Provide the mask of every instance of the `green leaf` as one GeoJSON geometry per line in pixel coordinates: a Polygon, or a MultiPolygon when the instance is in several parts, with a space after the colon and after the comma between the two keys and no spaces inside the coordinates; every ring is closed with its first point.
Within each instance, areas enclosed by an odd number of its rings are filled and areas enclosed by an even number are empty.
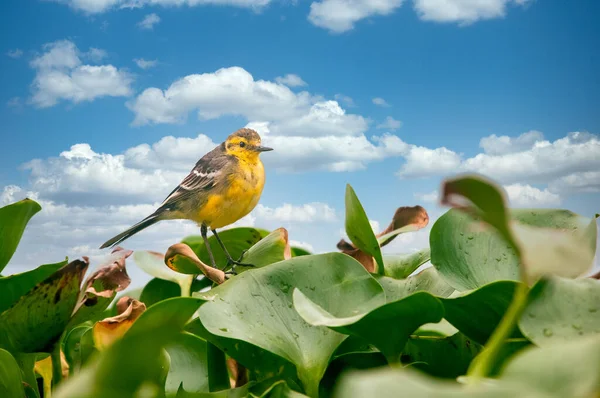
{"type": "Polygon", "coordinates": [[[471,340],[462,333],[457,333],[449,337],[427,336],[412,336],[407,342],[401,357],[402,363],[423,371],[435,377],[454,379],[461,375],[465,374],[471,361],[481,350],[482,346],[471,340]]]}
{"type": "Polygon", "coordinates": [[[274,378],[282,378],[286,380],[290,380],[296,383],[297,379],[295,367],[289,362],[283,358],[257,346],[242,340],[235,340],[211,334],[202,324],[197,317],[185,327],[186,331],[201,337],[206,340],[210,340],[213,344],[242,365],[253,375],[255,380],[262,380],[274,378]]]}
{"type": "Polygon", "coordinates": [[[435,268],[430,267],[421,271],[417,274],[404,279],[396,279],[388,277],[376,276],[375,278],[382,286],[386,292],[386,296],[388,301],[398,300],[419,291],[424,291],[438,297],[449,297],[455,290],[441,278],[435,268]]]}
{"type": "Polygon", "coordinates": [[[33,270],[22,273],[0,278],[0,313],[11,307],[14,304],[24,295],[42,281],[67,264],[67,261],[57,263],[42,265],[33,270]]]}
{"type": "Polygon", "coordinates": [[[523,334],[537,345],[542,347],[562,344],[586,335],[594,335],[600,333],[600,281],[590,278],[573,280],[557,277],[553,277],[545,281],[540,281],[532,291],[531,298],[519,322],[523,334]]]}
{"type": "Polygon", "coordinates": [[[62,349],[65,355],[65,359],[69,365],[69,372],[71,375],[79,371],[92,351],[89,346],[90,341],[84,341],[82,344],[82,336],[89,331],[88,338],[92,340],[91,343],[93,346],[92,327],[89,325],[80,325],[70,330],[65,336],[62,341],[62,349]]]}
{"type": "MultiPolygon", "coordinates": [[[[270,233],[265,230],[248,227],[238,227],[219,231],[217,232],[223,243],[232,257],[236,260],[241,256],[243,252],[249,249],[270,233]]],[[[191,247],[201,261],[210,265],[210,259],[201,236],[193,235],[185,238],[181,241],[191,247]]],[[[222,269],[227,263],[227,257],[218,243],[215,237],[211,235],[208,239],[217,266],[222,269]]]]}
{"type": "Polygon", "coordinates": [[[596,221],[584,218],[567,210],[547,210],[523,209],[507,211],[503,190],[492,182],[478,176],[464,176],[446,181],[444,185],[443,202],[457,207],[438,219],[434,225],[430,235],[431,261],[453,287],[461,291],[473,289],[497,280],[520,280],[520,272],[528,283],[535,282],[539,277],[552,274],[573,278],[581,275],[592,267],[596,242],[596,221]]]}
{"type": "Polygon", "coordinates": [[[145,304],[148,307],[156,303],[169,298],[181,296],[181,290],[179,284],[162,279],[154,278],[148,282],[143,289],[139,300],[145,304]]]}
{"type": "Polygon", "coordinates": [[[292,390],[285,382],[286,381],[279,380],[274,383],[270,380],[266,380],[259,383],[249,383],[241,387],[216,392],[206,393],[192,393],[185,391],[182,387],[178,392],[176,398],[306,398],[306,396],[297,392],[292,390]]]}
{"type": "Polygon", "coordinates": [[[25,199],[18,202],[0,208],[0,271],[2,271],[11,259],[19,243],[25,228],[30,219],[41,210],[41,206],[36,202],[30,199],[25,199]]]}
{"type": "Polygon", "coordinates": [[[468,214],[456,209],[451,209],[439,218],[434,224],[430,232],[431,262],[441,275],[457,290],[462,291],[471,290],[498,280],[519,280],[519,261],[511,247],[500,236],[497,232],[489,228],[475,228],[480,224],[468,214]]]}
{"type": "Polygon", "coordinates": [[[78,298],[80,286],[82,282],[83,275],[88,267],[88,263],[80,260],[75,260],[57,271],[19,299],[11,308],[0,314],[0,346],[12,352],[35,352],[49,350],[48,345],[53,343],[63,332],[70,318],[78,298]]]}
{"type": "MultiPolygon", "coordinates": [[[[458,329],[467,336],[480,344],[485,344],[493,332],[500,322],[511,302],[518,282],[510,281],[497,281],[481,287],[481,288],[454,297],[441,299],[445,309],[445,318],[458,329]]],[[[523,337],[516,327],[509,337],[516,338],[523,337]]]]}
{"type": "Polygon", "coordinates": [[[538,348],[533,346],[524,350],[519,354],[505,367],[500,376],[500,380],[505,383],[512,383],[535,388],[540,396],[560,398],[567,397],[597,397],[600,390],[600,338],[597,334],[563,342],[546,347],[538,348]]]}
{"type": "Polygon", "coordinates": [[[7,350],[0,349],[0,396],[5,397],[21,397],[25,396],[25,393],[20,369],[17,362],[7,350]]]}
{"type": "Polygon", "coordinates": [[[30,395],[39,398],[40,396],[37,381],[34,369],[35,363],[40,357],[47,356],[47,353],[13,353],[14,357],[18,364],[21,370],[22,378],[27,396],[29,397],[30,395]]]}
{"type": "Polygon", "coordinates": [[[176,394],[180,385],[188,392],[209,392],[209,385],[207,359],[207,342],[191,334],[184,332],[175,337],[165,348],[170,358],[170,366],[165,387],[167,394],[176,394]]]}
{"type": "Polygon", "coordinates": [[[430,260],[430,249],[426,248],[413,253],[407,254],[383,255],[385,276],[397,279],[402,279],[406,278],[416,270],[420,266],[430,260]]]}
{"type": "MultiPolygon", "coordinates": [[[[332,307],[356,308],[361,309],[371,305],[369,299],[384,302],[383,289],[360,264],[348,256],[338,253],[302,256],[243,273],[200,296],[210,300],[199,309],[199,318],[203,325],[211,334],[219,337],[245,341],[269,351],[287,360],[296,366],[299,377],[310,397],[316,395],[318,385],[332,353],[346,337],[324,327],[310,327],[293,308],[292,293],[296,287],[301,287],[310,298],[315,298],[327,290],[334,297],[347,297],[344,303],[340,300],[330,303],[332,307]],[[354,289],[359,284],[368,284],[368,289],[354,289]],[[351,290],[354,294],[343,294],[351,290]]],[[[219,345],[218,338],[213,343],[219,345]]]]}
{"type": "Polygon", "coordinates": [[[311,255],[312,253],[305,249],[298,247],[291,247],[291,253],[292,257],[295,257],[307,255],[311,255]]]}
{"type": "Polygon", "coordinates": [[[113,344],[82,369],[80,373],[68,379],[60,385],[55,398],[131,397],[138,394],[155,397],[164,396],[164,387],[169,367],[169,358],[163,348],[179,336],[184,326],[202,303],[200,299],[179,297],[162,301],[148,308],[133,324],[123,337],[113,344]]]}
{"type": "Polygon", "coordinates": [[[188,296],[190,291],[191,285],[196,275],[201,272],[195,264],[189,262],[185,262],[185,268],[174,270],[168,267],[165,261],[165,255],[154,251],[136,251],[133,256],[135,263],[143,270],[154,277],[173,282],[178,284],[184,296],[188,296]]]}
{"type": "Polygon", "coordinates": [[[526,387],[521,385],[484,383],[466,386],[453,382],[427,376],[415,370],[408,369],[381,368],[365,371],[353,371],[343,375],[333,398],[362,398],[366,397],[389,398],[401,397],[420,398],[505,398],[509,397],[536,398],[542,398],[546,395],[537,394],[526,387]]]}
{"type": "MultiPolygon", "coordinates": [[[[350,295],[359,292],[364,296],[367,289],[363,286],[357,286],[351,293],[344,296],[337,295],[337,300],[341,301],[336,309],[339,316],[321,307],[304,295],[300,289],[294,289],[294,306],[300,315],[310,324],[317,326],[326,326],[341,333],[353,335],[361,338],[378,348],[390,363],[399,362],[401,353],[408,338],[419,326],[431,322],[439,322],[443,316],[443,306],[434,296],[425,292],[418,292],[404,298],[381,305],[373,305],[369,308],[362,309],[351,306],[350,295]]],[[[321,296],[319,299],[326,303],[336,299],[331,296],[321,296]]],[[[371,298],[370,303],[375,303],[371,298]]]]}
{"type": "Polygon", "coordinates": [[[228,370],[225,355],[225,353],[213,344],[208,342],[206,347],[207,355],[208,387],[210,391],[218,391],[230,388],[230,383],[228,370]]]}
{"type": "Polygon", "coordinates": [[[345,204],[346,211],[345,224],[346,233],[355,247],[374,257],[377,264],[377,274],[384,275],[384,264],[379,243],[373,231],[368,218],[362,205],[352,187],[348,184],[346,187],[345,204]]]}
{"type": "MultiPolygon", "coordinates": [[[[291,258],[291,251],[288,240],[288,234],[287,230],[283,228],[279,228],[260,240],[260,241],[252,246],[243,256],[241,262],[251,264],[258,268],[291,258]]],[[[253,267],[238,266],[235,270],[240,273],[253,267]]]]}

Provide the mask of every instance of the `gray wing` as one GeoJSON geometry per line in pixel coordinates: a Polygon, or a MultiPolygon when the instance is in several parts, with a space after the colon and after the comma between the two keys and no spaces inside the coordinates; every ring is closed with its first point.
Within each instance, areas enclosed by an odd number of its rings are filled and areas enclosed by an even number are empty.
{"type": "Polygon", "coordinates": [[[195,166],[190,172],[172,192],[167,197],[163,202],[157,211],[164,210],[176,210],[183,201],[192,196],[201,196],[203,192],[207,192],[221,184],[227,179],[222,178],[228,173],[228,169],[229,156],[222,154],[216,154],[211,152],[197,162],[195,166]]]}

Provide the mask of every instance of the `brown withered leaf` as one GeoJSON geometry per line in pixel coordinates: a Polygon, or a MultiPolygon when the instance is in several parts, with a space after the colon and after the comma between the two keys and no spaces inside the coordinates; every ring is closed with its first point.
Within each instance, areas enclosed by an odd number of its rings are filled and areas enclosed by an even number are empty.
{"type": "MultiPolygon", "coordinates": [[[[388,244],[397,237],[400,233],[419,230],[427,226],[429,222],[429,217],[427,211],[420,205],[408,206],[399,207],[396,211],[391,222],[386,229],[376,235],[382,247],[388,244]]],[[[341,238],[336,247],[342,252],[354,258],[358,261],[370,272],[375,272],[376,268],[375,261],[373,257],[357,248],[351,243],[341,238]]]]}
{"type": "Polygon", "coordinates": [[[96,323],[93,328],[93,332],[94,344],[98,350],[104,350],[116,340],[123,336],[135,321],[146,309],[145,304],[137,300],[124,295],[118,300],[116,307],[118,315],[104,319],[96,323]]]}
{"type": "Polygon", "coordinates": [[[248,373],[246,368],[234,359],[229,357],[226,362],[228,368],[230,373],[230,382],[231,388],[235,388],[243,386],[248,383],[249,379],[248,378],[248,373]]]}
{"type": "Polygon", "coordinates": [[[89,307],[94,306],[98,304],[99,299],[104,298],[105,304],[104,308],[97,308],[101,311],[105,309],[115,296],[117,292],[122,291],[128,287],[131,282],[126,270],[126,260],[134,251],[124,249],[120,247],[116,247],[106,259],[99,269],[90,275],[84,284],[82,290],[78,303],[74,310],[74,314],[78,312],[82,306],[89,307]]]}
{"type": "Polygon", "coordinates": [[[202,262],[188,245],[184,243],[176,243],[168,248],[164,258],[165,264],[170,268],[176,271],[183,268],[195,267],[209,279],[218,284],[222,284],[227,279],[225,273],[218,269],[209,266],[202,262]]]}

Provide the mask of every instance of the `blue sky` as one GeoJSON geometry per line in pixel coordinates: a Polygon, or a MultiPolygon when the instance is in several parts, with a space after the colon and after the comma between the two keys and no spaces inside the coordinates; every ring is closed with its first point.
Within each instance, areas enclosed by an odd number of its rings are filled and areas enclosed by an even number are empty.
{"type": "MultiPolygon", "coordinates": [[[[363,0],[282,1],[274,0],[59,0],[6,0],[0,6],[0,129],[4,144],[0,149],[0,193],[5,204],[28,195],[37,198],[45,208],[26,234],[12,265],[14,271],[71,256],[103,254],[95,248],[108,238],[144,216],[184,177],[196,160],[233,131],[250,123],[276,151],[262,155],[268,174],[260,208],[240,223],[269,228],[288,227],[291,239],[320,251],[333,250],[342,233],[344,185],[352,183],[376,227],[384,228],[397,206],[421,204],[429,210],[433,222],[445,209],[437,207],[435,192],[445,176],[465,171],[480,171],[504,185],[514,206],[568,208],[588,216],[599,211],[600,195],[600,74],[600,4],[592,0],[569,2],[530,0],[382,0],[376,3],[363,0]]],[[[129,247],[162,250],[182,236],[195,231],[193,224],[172,222],[144,232],[127,242],[129,247]]],[[[428,229],[397,240],[390,251],[407,251],[426,246],[428,229]]]]}

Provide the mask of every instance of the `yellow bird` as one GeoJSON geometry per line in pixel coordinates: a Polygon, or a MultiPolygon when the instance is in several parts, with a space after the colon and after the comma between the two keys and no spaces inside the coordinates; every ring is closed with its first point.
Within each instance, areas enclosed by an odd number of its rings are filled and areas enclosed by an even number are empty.
{"type": "Polygon", "coordinates": [[[140,231],[161,220],[182,219],[192,220],[200,225],[202,238],[209,254],[212,267],[217,267],[207,237],[207,230],[211,230],[228,259],[227,266],[232,265],[232,270],[235,274],[235,265],[243,264],[233,259],[217,234],[216,229],[232,224],[252,211],[257,204],[262,193],[265,181],[264,167],[259,157],[261,152],[269,151],[273,149],[261,145],[261,138],[255,130],[242,128],[229,136],[224,142],[202,157],[191,171],[183,180],[167,197],[155,212],[123,232],[104,243],[100,248],[116,245],[140,231]]]}

